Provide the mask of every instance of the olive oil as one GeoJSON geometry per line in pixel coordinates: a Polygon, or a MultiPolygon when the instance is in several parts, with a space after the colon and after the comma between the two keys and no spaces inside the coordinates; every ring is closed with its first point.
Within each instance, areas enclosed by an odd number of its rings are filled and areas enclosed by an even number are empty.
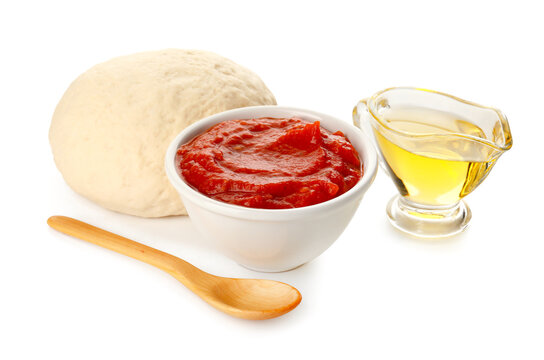
{"type": "Polygon", "coordinates": [[[490,157],[478,140],[485,140],[488,135],[479,127],[465,120],[456,118],[451,114],[434,110],[418,108],[403,108],[381,114],[383,125],[379,124],[373,127],[378,145],[390,173],[402,196],[413,202],[430,206],[445,206],[456,203],[462,198],[471,192],[485,179],[495,162],[497,157],[490,157]],[[448,134],[463,134],[465,137],[453,137],[448,134]]]}
{"type": "Polygon", "coordinates": [[[453,235],[465,230],[473,214],[463,198],[472,192],[488,175],[500,156],[512,147],[512,137],[507,119],[500,110],[480,105],[440,92],[420,88],[398,87],[386,89],[358,102],[353,111],[353,120],[356,125],[374,133],[375,144],[380,153],[380,162],[393,180],[399,191],[387,204],[386,211],[391,224],[400,230],[413,236],[427,238],[439,238],[453,235]]]}

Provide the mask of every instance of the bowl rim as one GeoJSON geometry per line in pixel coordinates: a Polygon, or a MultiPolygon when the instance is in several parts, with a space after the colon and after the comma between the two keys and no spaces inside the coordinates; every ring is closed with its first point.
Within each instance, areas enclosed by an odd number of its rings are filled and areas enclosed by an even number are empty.
{"type": "Polygon", "coordinates": [[[377,172],[377,154],[371,141],[362,130],[348,122],[323,113],[296,107],[272,105],[264,105],[232,109],[203,118],[184,129],[172,140],[166,152],[165,161],[165,168],[168,179],[181,196],[188,199],[209,211],[231,217],[265,221],[279,221],[290,220],[313,215],[323,215],[357,199],[363,195],[374,180],[377,172]],[[178,173],[175,164],[175,159],[178,147],[183,143],[188,142],[214,125],[223,121],[234,119],[269,117],[275,117],[271,114],[259,115],[258,111],[285,113],[294,113],[290,115],[277,114],[276,117],[296,116],[303,119],[311,118],[316,120],[329,119],[325,121],[338,122],[343,129],[334,129],[333,132],[339,130],[343,132],[352,143],[350,136],[359,136],[361,145],[358,149],[353,143],[362,159],[363,167],[363,176],[354,187],[338,197],[316,204],[297,208],[281,209],[262,209],[245,207],[215,200],[199,192],[184,181],[178,173]],[[257,115],[249,115],[254,112],[257,115]]]}

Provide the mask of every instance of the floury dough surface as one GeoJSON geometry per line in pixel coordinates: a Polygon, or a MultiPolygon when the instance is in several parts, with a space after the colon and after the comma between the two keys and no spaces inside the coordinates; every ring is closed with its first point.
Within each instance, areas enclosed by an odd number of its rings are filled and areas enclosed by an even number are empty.
{"type": "Polygon", "coordinates": [[[49,134],[49,138],[56,165],[70,187],[78,193],[106,208],[123,213],[145,217],[157,217],[187,214],[177,193],[168,180],[164,170],[164,156],[169,143],[184,128],[200,119],[225,110],[247,106],[276,104],[275,98],[258,76],[250,71],[225,58],[209,52],[202,51],[169,49],[161,51],[147,52],[119,57],[97,65],[78,77],[65,92],[54,113],[49,134]]]}

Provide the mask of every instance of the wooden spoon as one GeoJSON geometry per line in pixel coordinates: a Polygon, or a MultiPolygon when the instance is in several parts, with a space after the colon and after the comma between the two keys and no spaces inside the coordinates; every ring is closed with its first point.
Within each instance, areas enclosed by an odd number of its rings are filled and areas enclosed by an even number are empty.
{"type": "Polygon", "coordinates": [[[217,309],[235,317],[258,320],[272,318],[280,316],[295,308],[301,302],[301,295],[297,289],[287,284],[276,281],[260,279],[242,279],[221,277],[212,275],[201,270],[181,259],[169,254],[74,219],[62,216],[52,216],[47,221],[48,225],[59,231],[117,252],[147,263],[167,272],[204,300],[217,309]]]}

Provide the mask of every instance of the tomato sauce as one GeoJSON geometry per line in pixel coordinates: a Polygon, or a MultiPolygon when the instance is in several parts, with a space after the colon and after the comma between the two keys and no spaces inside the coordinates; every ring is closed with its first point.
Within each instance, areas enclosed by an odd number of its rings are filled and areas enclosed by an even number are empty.
{"type": "Polygon", "coordinates": [[[233,120],[225,121],[214,126],[188,143],[180,146],[177,151],[176,162],[178,171],[185,181],[200,192],[216,200],[252,208],[277,209],[302,207],[320,203],[339,196],[353,187],[363,175],[362,165],[357,152],[343,133],[339,131],[332,133],[320,127],[320,122],[309,123],[298,118],[260,118],[256,119],[233,120]]]}

